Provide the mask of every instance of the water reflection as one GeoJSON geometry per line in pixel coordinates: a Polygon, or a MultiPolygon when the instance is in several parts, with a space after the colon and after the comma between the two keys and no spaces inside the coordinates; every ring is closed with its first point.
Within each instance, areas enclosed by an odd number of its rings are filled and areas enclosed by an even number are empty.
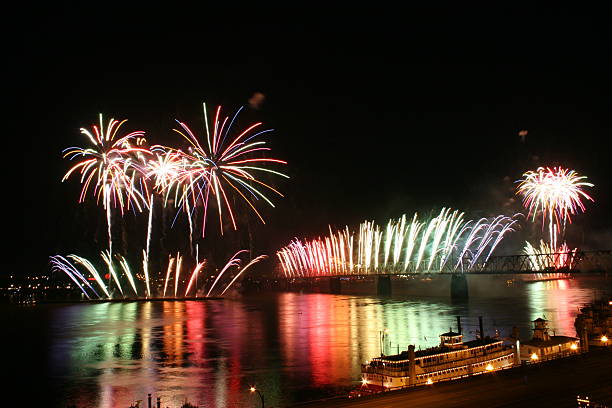
{"type": "Polygon", "coordinates": [[[162,407],[178,407],[186,400],[199,406],[216,407],[257,406],[257,396],[248,392],[249,385],[255,385],[265,394],[266,404],[280,406],[306,399],[313,399],[355,385],[360,377],[360,364],[381,353],[382,346],[389,353],[405,349],[410,343],[422,348],[438,344],[438,334],[456,326],[455,315],[461,315],[464,334],[470,339],[478,329],[478,316],[484,316],[486,333],[507,335],[513,325],[517,325],[525,337],[530,336],[530,321],[544,315],[558,334],[575,335],[573,323],[579,305],[592,299],[595,287],[601,293],[612,293],[610,281],[582,279],[531,283],[525,285],[521,295],[497,299],[471,299],[467,304],[453,305],[446,298],[396,299],[387,300],[371,297],[288,293],[236,300],[83,304],[55,307],[49,320],[37,323],[51,326],[53,343],[40,346],[49,348],[49,374],[58,384],[56,391],[62,405],[107,407],[126,406],[141,399],[144,408],[148,392],[162,399],[162,407]],[[380,336],[383,329],[388,329],[383,345],[380,336]]]}

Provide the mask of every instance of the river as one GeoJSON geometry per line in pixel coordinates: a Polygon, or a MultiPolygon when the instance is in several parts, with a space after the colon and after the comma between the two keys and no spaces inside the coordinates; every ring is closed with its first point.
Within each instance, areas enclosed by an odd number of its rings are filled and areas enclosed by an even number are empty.
{"type": "Polygon", "coordinates": [[[478,329],[478,316],[483,316],[486,335],[509,336],[513,325],[519,327],[523,340],[531,337],[531,321],[539,317],[549,320],[549,328],[557,334],[575,335],[574,322],[579,306],[598,297],[612,296],[612,279],[600,277],[581,277],[573,279],[526,283],[506,296],[471,297],[467,303],[453,304],[448,297],[395,296],[390,298],[323,294],[278,293],[223,300],[44,304],[29,306],[4,306],[1,315],[5,338],[4,345],[10,378],[7,389],[10,396],[23,400],[28,407],[39,401],[53,407],[127,407],[141,399],[141,407],[147,407],[147,394],[152,393],[153,403],[160,396],[162,407],[179,407],[186,400],[201,407],[259,407],[259,397],[248,389],[252,385],[262,392],[267,406],[277,407],[345,392],[360,382],[360,363],[380,354],[382,346],[389,353],[405,349],[409,343],[423,348],[437,344],[439,334],[456,327],[456,316],[461,316],[464,336],[472,339],[478,329]],[[381,332],[389,329],[382,342],[381,332]]]}

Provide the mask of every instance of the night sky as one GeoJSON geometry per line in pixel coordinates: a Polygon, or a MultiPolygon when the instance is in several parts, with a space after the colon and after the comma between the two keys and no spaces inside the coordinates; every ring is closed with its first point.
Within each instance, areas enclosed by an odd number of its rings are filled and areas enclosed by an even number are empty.
{"type": "Polygon", "coordinates": [[[608,142],[612,135],[610,61],[612,37],[602,10],[477,9],[349,10],[331,12],[288,10],[261,13],[235,8],[231,10],[168,11],[144,9],[88,10],[67,7],[35,11],[27,30],[16,33],[10,50],[9,85],[24,99],[26,118],[12,139],[25,146],[21,167],[23,199],[11,203],[22,215],[23,241],[12,264],[15,270],[46,272],[48,255],[75,253],[94,232],[101,213],[94,206],[78,205],[78,179],[59,183],[70,164],[61,157],[63,148],[86,143],[78,128],[94,124],[100,111],[107,117],[128,118],[126,130],[146,130],[149,142],[170,144],[179,139],[171,130],[175,117],[202,129],[201,102],[223,106],[228,114],[246,103],[254,92],[262,92],[266,98],[260,109],[247,111],[245,119],[261,120],[275,131],[266,137],[274,156],[288,160],[289,181],[278,179],[277,185],[286,195],[274,210],[264,210],[267,225],[255,227],[258,249],[270,254],[293,237],[324,235],[328,225],[355,225],[367,218],[383,222],[388,218],[452,206],[480,216],[520,211],[519,203],[505,207],[514,181],[531,167],[561,165],[574,168],[594,183],[595,204],[587,204],[587,213],[576,217],[577,245],[590,248],[612,249],[612,188],[608,179],[612,167],[608,142]],[[518,131],[528,129],[526,143],[521,143],[518,131]]]}

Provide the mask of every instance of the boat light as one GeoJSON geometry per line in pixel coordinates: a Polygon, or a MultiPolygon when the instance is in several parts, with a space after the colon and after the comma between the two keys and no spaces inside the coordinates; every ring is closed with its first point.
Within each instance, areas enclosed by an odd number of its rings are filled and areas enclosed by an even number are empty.
{"type": "Polygon", "coordinates": [[[602,335],[601,340],[602,342],[606,342],[608,341],[608,337],[606,335],[602,335]]]}
{"type": "Polygon", "coordinates": [[[428,378],[426,384],[430,385],[433,384],[433,380],[432,382],[431,378],[428,378]]]}
{"type": "Polygon", "coordinates": [[[539,357],[538,356],[535,352],[533,353],[532,353],[531,357],[530,355],[531,360],[535,361],[538,360],[539,357]]]}
{"type": "Polygon", "coordinates": [[[490,362],[486,367],[486,370],[489,371],[493,371],[494,369],[494,368],[490,362]]]}
{"type": "Polygon", "coordinates": [[[576,343],[572,343],[570,347],[570,349],[575,350],[577,350],[578,347],[576,343]]]}

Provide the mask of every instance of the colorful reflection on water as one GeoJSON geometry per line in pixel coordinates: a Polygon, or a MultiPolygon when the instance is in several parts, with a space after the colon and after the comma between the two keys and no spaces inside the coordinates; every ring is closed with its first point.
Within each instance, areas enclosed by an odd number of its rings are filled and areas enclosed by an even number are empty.
{"type": "Polygon", "coordinates": [[[178,407],[186,400],[198,406],[215,407],[248,407],[260,405],[257,395],[248,392],[248,386],[254,385],[265,394],[266,405],[277,407],[347,391],[360,381],[360,364],[382,352],[395,353],[413,343],[422,348],[438,344],[438,335],[456,326],[456,316],[461,315],[464,333],[469,340],[478,330],[478,316],[484,316],[485,331],[492,336],[497,331],[505,337],[514,325],[519,327],[524,338],[530,336],[530,321],[544,316],[557,334],[575,335],[573,324],[579,305],[592,300],[593,296],[612,293],[610,281],[601,278],[526,283],[519,297],[514,290],[510,297],[470,299],[468,304],[453,305],[447,298],[391,299],[339,295],[286,293],[232,300],[40,305],[38,315],[29,310],[29,319],[40,319],[36,324],[47,325],[50,335],[41,345],[48,360],[46,377],[53,383],[53,400],[60,406],[128,407],[137,400],[142,400],[141,407],[147,407],[147,393],[152,393],[153,403],[160,396],[162,407],[178,407]]]}

